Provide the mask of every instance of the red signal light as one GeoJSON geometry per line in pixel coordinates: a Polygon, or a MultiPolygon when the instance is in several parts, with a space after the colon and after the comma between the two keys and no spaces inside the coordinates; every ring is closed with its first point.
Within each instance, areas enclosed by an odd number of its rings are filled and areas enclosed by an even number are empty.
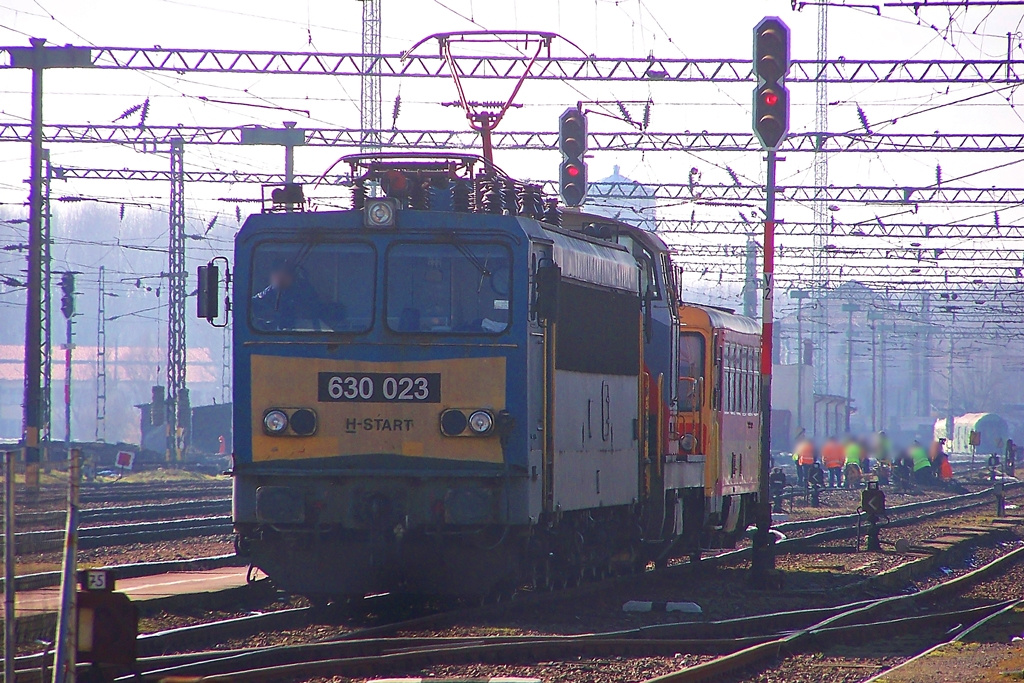
{"type": "Polygon", "coordinates": [[[569,165],[566,169],[566,173],[571,177],[575,177],[579,176],[581,171],[579,167],[573,165],[569,165]]]}
{"type": "Polygon", "coordinates": [[[768,106],[773,107],[778,104],[779,100],[779,96],[774,92],[768,91],[764,93],[763,98],[764,103],[768,106]]]}

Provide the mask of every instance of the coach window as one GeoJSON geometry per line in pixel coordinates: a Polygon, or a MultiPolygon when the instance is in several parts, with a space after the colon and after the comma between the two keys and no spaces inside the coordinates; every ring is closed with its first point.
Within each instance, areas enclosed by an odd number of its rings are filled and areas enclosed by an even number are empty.
{"type": "Polygon", "coordinates": [[[740,376],[739,380],[740,388],[740,403],[738,412],[743,413],[748,413],[748,393],[747,389],[748,369],[748,348],[739,346],[740,362],[740,376]]]}
{"type": "Polygon", "coordinates": [[[702,334],[694,332],[685,332],[680,335],[679,360],[679,411],[695,411],[701,408],[701,396],[705,373],[705,341],[702,334]]]}
{"type": "Polygon", "coordinates": [[[509,324],[511,285],[511,253],[504,245],[465,242],[457,238],[449,243],[403,243],[392,246],[387,253],[386,277],[387,281],[386,304],[387,325],[391,330],[401,333],[465,334],[498,334],[504,332],[509,324]]]}
{"type": "Polygon", "coordinates": [[[745,412],[749,414],[755,412],[754,408],[755,402],[753,387],[754,368],[753,359],[753,350],[750,348],[745,348],[745,363],[746,367],[745,380],[745,392],[746,396],[745,407],[745,412]]]}
{"type": "Polygon", "coordinates": [[[736,375],[734,346],[731,344],[726,344],[725,349],[725,359],[723,364],[725,369],[726,376],[725,389],[725,412],[730,413],[735,412],[735,381],[736,375]]]}

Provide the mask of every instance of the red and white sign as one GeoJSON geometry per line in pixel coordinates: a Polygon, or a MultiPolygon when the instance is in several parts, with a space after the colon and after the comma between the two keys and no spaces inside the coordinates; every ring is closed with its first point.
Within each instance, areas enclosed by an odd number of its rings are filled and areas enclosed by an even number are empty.
{"type": "Polygon", "coordinates": [[[122,469],[132,470],[134,462],[135,456],[134,452],[124,451],[118,451],[115,462],[116,466],[122,469]]]}

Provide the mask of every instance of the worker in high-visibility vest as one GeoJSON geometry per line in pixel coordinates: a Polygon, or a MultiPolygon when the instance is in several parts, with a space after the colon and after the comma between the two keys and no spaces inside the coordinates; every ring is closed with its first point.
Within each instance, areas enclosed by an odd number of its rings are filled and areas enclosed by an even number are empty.
{"type": "Polygon", "coordinates": [[[916,483],[921,484],[928,484],[932,475],[931,464],[927,451],[916,439],[908,451],[913,463],[913,475],[916,483]]]}
{"type": "Polygon", "coordinates": [[[859,487],[862,476],[862,460],[864,453],[864,449],[856,439],[850,438],[847,442],[845,448],[845,470],[846,488],[850,488],[859,487]]]}
{"type": "Polygon", "coordinates": [[[879,431],[876,440],[876,455],[879,463],[892,463],[892,458],[893,452],[891,442],[884,431],[879,431]]]}
{"type": "Polygon", "coordinates": [[[801,486],[806,486],[808,481],[811,469],[815,461],[815,450],[813,441],[806,439],[798,443],[796,448],[797,462],[799,473],[799,481],[801,486]]]}
{"type": "Polygon", "coordinates": [[[842,486],[842,470],[845,463],[845,454],[843,446],[838,439],[831,436],[822,447],[822,461],[829,474],[829,487],[834,488],[842,486]]]}

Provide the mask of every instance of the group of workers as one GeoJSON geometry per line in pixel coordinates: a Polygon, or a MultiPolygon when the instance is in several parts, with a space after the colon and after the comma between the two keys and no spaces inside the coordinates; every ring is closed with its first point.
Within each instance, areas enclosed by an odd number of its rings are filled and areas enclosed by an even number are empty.
{"type": "Polygon", "coordinates": [[[951,465],[943,447],[944,440],[934,440],[928,450],[916,440],[894,459],[893,446],[883,431],[878,433],[870,442],[848,436],[843,442],[835,437],[828,438],[818,451],[813,440],[803,439],[797,444],[793,454],[793,459],[796,466],[799,487],[810,487],[815,480],[816,470],[822,469],[828,472],[828,488],[858,488],[866,475],[874,472],[881,483],[889,483],[890,479],[895,479],[897,483],[909,487],[911,481],[918,485],[926,485],[938,479],[943,482],[951,482],[953,475],[951,465]]]}

